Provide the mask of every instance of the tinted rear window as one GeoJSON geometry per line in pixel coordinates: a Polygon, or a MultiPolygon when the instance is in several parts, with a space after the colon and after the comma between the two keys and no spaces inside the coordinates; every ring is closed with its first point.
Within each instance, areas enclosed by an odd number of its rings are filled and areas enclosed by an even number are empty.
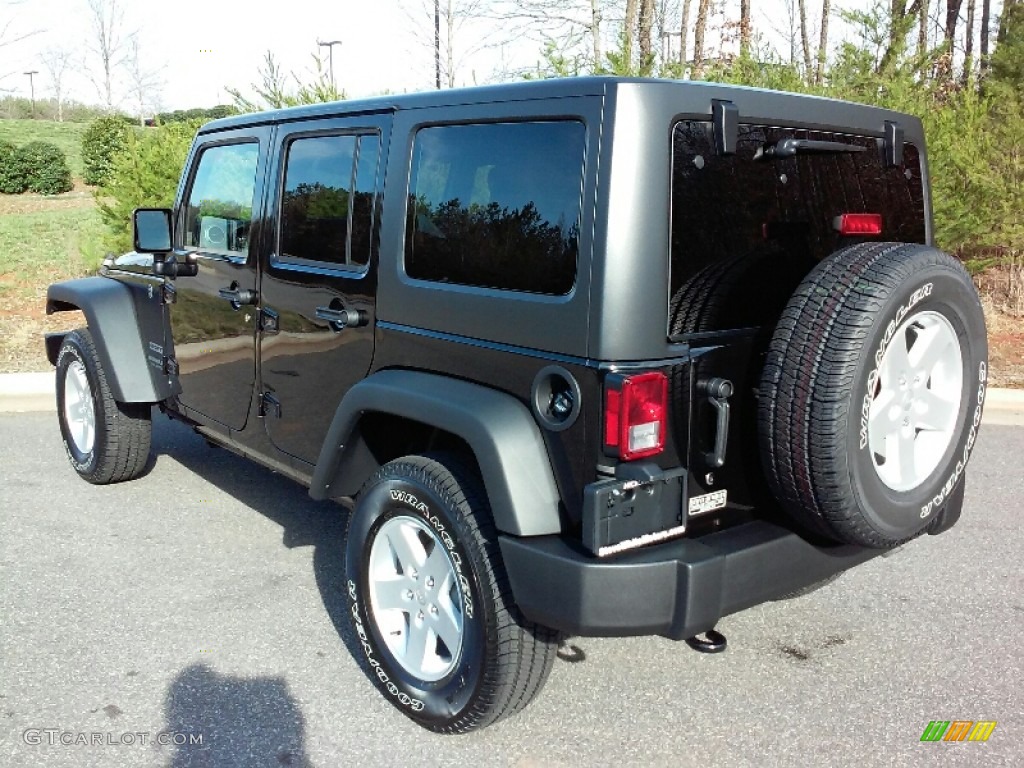
{"type": "Polygon", "coordinates": [[[405,261],[406,273],[417,279],[526,292],[559,295],[567,294],[575,283],[585,137],[585,126],[576,121],[561,121],[439,126],[424,128],[415,135],[405,261]]]}
{"type": "Polygon", "coordinates": [[[817,262],[837,249],[859,241],[839,234],[832,221],[842,213],[882,213],[883,235],[870,239],[923,243],[926,237],[920,160],[916,147],[905,143],[903,166],[885,168],[879,140],[824,132],[741,125],[735,155],[716,155],[711,127],[706,121],[679,122],[673,133],[671,236],[671,295],[687,306],[671,313],[676,323],[668,332],[673,335],[773,324],[797,284],[817,262]],[[757,152],[787,137],[863,146],[862,153],[803,154],[781,159],[754,159],[757,152]]]}

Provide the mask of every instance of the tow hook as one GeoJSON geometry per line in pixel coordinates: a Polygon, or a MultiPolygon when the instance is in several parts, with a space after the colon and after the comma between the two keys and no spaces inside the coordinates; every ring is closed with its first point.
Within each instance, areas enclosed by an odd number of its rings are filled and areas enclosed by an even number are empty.
{"type": "Polygon", "coordinates": [[[686,639],[685,641],[690,648],[701,653],[714,654],[720,653],[725,651],[727,647],[727,640],[724,635],[712,629],[706,632],[701,635],[697,635],[686,639]]]}

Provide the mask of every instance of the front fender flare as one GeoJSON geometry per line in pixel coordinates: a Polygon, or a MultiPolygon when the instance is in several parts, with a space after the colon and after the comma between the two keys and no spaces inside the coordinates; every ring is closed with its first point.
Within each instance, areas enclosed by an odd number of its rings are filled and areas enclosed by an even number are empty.
{"type": "Polygon", "coordinates": [[[529,410],[519,401],[507,394],[475,384],[428,373],[403,370],[385,370],[367,377],[349,391],[336,411],[316,465],[309,493],[315,500],[353,495],[355,489],[333,487],[342,473],[341,463],[346,449],[355,437],[359,420],[365,412],[378,412],[394,415],[444,430],[460,437],[469,445],[479,466],[497,528],[504,533],[522,536],[551,534],[561,532],[560,500],[542,435],[529,410]]]}
{"type": "MultiPolygon", "coordinates": [[[[126,403],[160,402],[180,392],[176,382],[165,376],[162,370],[149,364],[146,345],[142,337],[133,289],[120,281],[105,277],[98,276],[71,280],[50,285],[47,292],[46,314],[79,309],[84,313],[112,394],[116,401],[126,403]]],[[[47,340],[48,356],[52,348],[60,345],[47,340]]]]}

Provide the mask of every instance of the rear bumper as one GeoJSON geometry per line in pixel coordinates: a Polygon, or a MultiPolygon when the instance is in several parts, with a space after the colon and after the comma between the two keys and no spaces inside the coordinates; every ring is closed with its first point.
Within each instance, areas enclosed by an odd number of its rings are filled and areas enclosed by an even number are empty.
{"type": "Polygon", "coordinates": [[[620,636],[654,634],[676,639],[688,638],[713,628],[721,617],[790,593],[877,556],[883,551],[846,545],[820,548],[781,526],[755,521],[696,539],[680,539],[607,558],[600,559],[556,536],[526,538],[501,536],[501,551],[517,604],[528,620],[574,635],[620,636]]]}

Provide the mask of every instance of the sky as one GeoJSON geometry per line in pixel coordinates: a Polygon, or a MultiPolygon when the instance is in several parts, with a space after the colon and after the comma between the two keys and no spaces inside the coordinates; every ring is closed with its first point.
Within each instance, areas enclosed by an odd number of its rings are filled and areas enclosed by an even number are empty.
{"type": "MultiPolygon", "coordinates": [[[[342,44],[333,48],[336,84],[351,97],[429,89],[434,85],[431,0],[332,0],[288,0],[266,3],[237,0],[115,0],[123,11],[122,34],[137,33],[143,66],[157,80],[159,97],[151,112],[230,103],[227,85],[249,94],[266,51],[272,50],[285,71],[293,71],[306,80],[312,79],[313,59],[317,41],[341,40],[342,44]]],[[[50,79],[41,58],[51,49],[72,51],[77,61],[66,76],[65,90],[74,100],[94,104],[102,102],[94,84],[87,75],[86,44],[92,38],[87,0],[0,0],[0,94],[29,95],[29,78],[22,73],[35,69],[36,96],[51,96],[50,79]],[[1,43],[31,33],[26,39],[6,45],[1,43]]],[[[539,58],[540,43],[515,33],[508,24],[485,22],[460,30],[455,38],[460,47],[477,49],[459,60],[457,86],[507,79],[509,71],[533,65],[539,58]]],[[[753,0],[753,26],[785,58],[790,54],[785,36],[787,0],[753,0]]],[[[817,29],[818,0],[807,1],[813,31],[817,29]]],[[[832,6],[867,7],[871,0],[845,0],[832,6]]],[[[834,44],[844,31],[833,17],[831,38],[834,44]]],[[[121,108],[132,110],[130,100],[125,96],[121,108]]],[[[727,7],[738,6],[740,0],[725,0],[727,7]]],[[[454,0],[460,4],[481,0],[454,0]]]]}

